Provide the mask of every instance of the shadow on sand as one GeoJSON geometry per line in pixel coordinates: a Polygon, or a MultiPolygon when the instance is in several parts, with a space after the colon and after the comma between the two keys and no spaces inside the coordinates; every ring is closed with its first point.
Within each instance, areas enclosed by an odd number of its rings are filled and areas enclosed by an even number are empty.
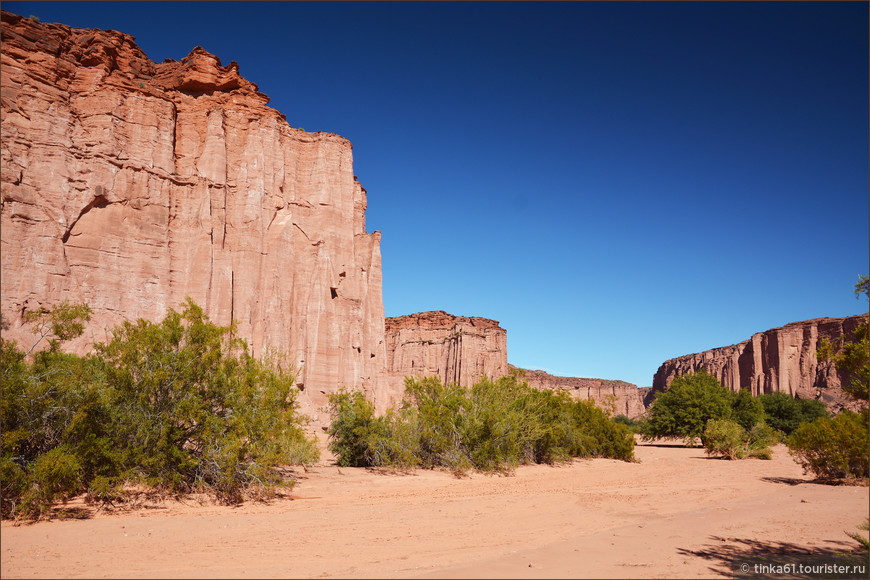
{"type": "Polygon", "coordinates": [[[710,536],[711,543],[694,550],[679,548],[678,552],[683,555],[702,558],[710,562],[709,570],[715,573],[736,578],[774,578],[771,574],[758,573],[754,565],[789,566],[794,572],[778,577],[793,579],[847,578],[857,577],[866,578],[867,554],[857,552],[856,544],[845,541],[826,541],[824,546],[805,546],[789,542],[767,541],[754,539],[730,538],[710,536]],[[823,566],[827,564],[851,566],[865,564],[863,575],[829,575],[811,572],[802,574],[798,566],[823,566]]]}

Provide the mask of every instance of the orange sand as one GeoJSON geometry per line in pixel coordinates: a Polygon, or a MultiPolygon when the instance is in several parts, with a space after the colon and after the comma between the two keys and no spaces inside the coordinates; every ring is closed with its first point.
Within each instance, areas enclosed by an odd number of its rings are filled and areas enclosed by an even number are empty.
{"type": "Polygon", "coordinates": [[[855,532],[870,511],[868,487],[813,485],[783,447],[776,446],[773,461],[709,459],[702,450],[664,444],[636,446],[637,464],[605,459],[577,460],[568,466],[522,466],[510,477],[476,474],[460,479],[441,471],[417,471],[409,475],[378,474],[364,469],[339,468],[326,461],[302,473],[291,497],[233,507],[166,502],[135,511],[93,514],[89,519],[18,525],[2,522],[2,578],[75,577],[186,578],[315,578],[338,577],[395,578],[422,577],[461,578],[630,578],[730,577],[730,559],[782,549],[829,553],[852,549],[856,544],[844,531],[855,532]]]}

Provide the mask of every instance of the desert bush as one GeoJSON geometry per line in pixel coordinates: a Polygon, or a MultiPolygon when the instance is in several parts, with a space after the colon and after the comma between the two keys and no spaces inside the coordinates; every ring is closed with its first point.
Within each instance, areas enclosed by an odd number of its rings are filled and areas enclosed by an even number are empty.
{"type": "Polygon", "coordinates": [[[534,462],[533,440],[536,436],[536,416],[529,412],[534,406],[528,392],[521,392],[521,385],[509,379],[494,381],[483,379],[472,387],[459,433],[461,443],[470,463],[477,469],[487,471],[503,469],[508,470],[522,463],[534,462]]]}
{"type": "Polygon", "coordinates": [[[786,435],[790,435],[801,423],[813,421],[817,418],[827,416],[828,412],[824,404],[819,401],[808,399],[797,399],[783,392],[774,392],[761,395],[757,397],[764,409],[765,415],[765,420],[770,426],[786,435]]]}
{"type": "Polygon", "coordinates": [[[707,423],[702,439],[702,443],[708,455],[717,455],[731,460],[752,457],[764,459],[771,459],[772,453],[769,447],[778,441],[774,430],[762,422],[758,422],[748,430],[744,429],[737,421],[725,419],[712,419],[707,423]]]}
{"type": "Polygon", "coordinates": [[[759,422],[748,431],[747,450],[748,456],[768,460],[772,458],[771,446],[780,442],[780,434],[770,426],[763,422],[759,422]]]}
{"type": "Polygon", "coordinates": [[[732,394],[715,378],[702,370],[695,373],[689,373],[675,378],[667,390],[657,393],[652,405],[648,410],[646,418],[641,424],[640,430],[643,440],[647,441],[659,438],[685,438],[687,445],[693,446],[703,433],[709,420],[714,419],[730,419],[732,414],[732,394]]]}
{"type": "Polygon", "coordinates": [[[590,401],[573,401],[567,393],[532,389],[514,374],[494,381],[483,378],[470,389],[452,385],[443,385],[437,377],[406,379],[406,388],[401,408],[389,410],[382,418],[375,416],[373,406],[360,391],[341,391],[331,396],[329,407],[332,423],[329,429],[330,446],[340,465],[368,466],[443,467],[459,473],[472,469],[488,472],[509,471],[521,464],[564,461],[576,456],[602,456],[633,460],[633,438],[625,426],[617,424],[590,401]]]}
{"type": "Polygon", "coordinates": [[[619,414],[614,417],[614,422],[625,425],[628,430],[633,433],[638,433],[640,428],[640,421],[636,419],[633,419],[623,414],[619,414]]]}
{"type": "Polygon", "coordinates": [[[812,422],[801,424],[789,437],[786,442],[790,452],[806,472],[812,472],[818,479],[870,478],[870,457],[868,457],[868,445],[870,445],[868,413],[866,408],[859,413],[845,410],[833,418],[821,417],[812,422]]]}
{"type": "Polygon", "coordinates": [[[327,432],[330,439],[328,447],[336,457],[338,465],[354,467],[410,467],[419,464],[417,448],[416,418],[407,413],[404,421],[392,408],[386,415],[379,417],[375,415],[374,405],[366,399],[362,391],[343,388],[329,396],[328,410],[332,419],[327,432]]]}
{"type": "Polygon", "coordinates": [[[55,500],[85,491],[93,502],[119,498],[124,482],[139,482],[170,494],[201,490],[228,502],[240,501],[246,493],[262,497],[283,481],[276,466],[317,461],[319,453],[314,441],[305,437],[302,427],[307,418],[297,415],[292,373],[272,356],[257,360],[249,354],[246,344],[234,336],[234,328],[215,326],[189,298],[182,313],[171,310],[161,323],[128,322],[114,330],[111,342],[97,345],[92,353],[84,358],[59,351],[58,344],[82,331],[77,322],[91,311],[85,307],[64,306],[51,311],[40,309],[31,318],[41,339],[49,337],[49,348],[35,353],[32,364],[14,342],[2,341],[2,425],[3,517],[40,517],[55,500]]]}
{"type": "Polygon", "coordinates": [[[702,443],[708,455],[718,455],[730,459],[742,459],[745,450],[746,432],[738,423],[725,419],[711,419],[707,424],[702,439],[702,443]]]}
{"type": "Polygon", "coordinates": [[[630,461],[634,460],[634,436],[625,426],[615,422],[590,400],[575,400],[571,407],[573,424],[580,437],[574,438],[580,445],[573,448],[572,457],[604,457],[630,461]]]}
{"type": "Polygon", "coordinates": [[[417,446],[415,454],[418,458],[421,466],[429,468],[440,466],[463,470],[471,466],[466,449],[462,441],[462,433],[471,405],[467,390],[455,384],[444,385],[436,376],[420,379],[406,378],[402,407],[406,414],[413,415],[416,419],[417,446]]]}
{"type": "Polygon", "coordinates": [[[317,458],[315,441],[306,439],[301,427],[307,419],[296,413],[294,375],[273,358],[258,361],[249,353],[246,343],[235,336],[235,325],[223,327],[210,322],[200,307],[188,299],[182,313],[171,309],[160,324],[146,321],[126,322],[114,331],[112,341],[96,346],[111,391],[116,437],[123,441],[121,462],[127,470],[150,485],[172,492],[199,489],[209,491],[230,502],[240,501],[245,488],[256,488],[258,495],[281,480],[274,467],[294,461],[311,462],[317,458]]]}

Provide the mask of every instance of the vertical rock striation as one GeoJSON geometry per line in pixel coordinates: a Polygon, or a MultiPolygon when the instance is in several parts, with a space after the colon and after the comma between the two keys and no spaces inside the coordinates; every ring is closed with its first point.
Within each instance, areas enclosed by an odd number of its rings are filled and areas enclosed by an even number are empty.
{"type": "Polygon", "coordinates": [[[385,331],[387,370],[391,377],[391,392],[401,395],[403,377],[408,376],[438,376],[443,383],[456,383],[469,388],[482,377],[498,378],[508,373],[506,332],[497,321],[478,317],[455,316],[442,311],[434,311],[389,318],[385,318],[385,331]]]}
{"type": "Polygon", "coordinates": [[[518,370],[523,372],[523,377],[532,388],[565,390],[575,398],[590,400],[601,406],[606,406],[611,396],[615,413],[635,418],[644,412],[643,392],[634,385],[623,381],[554,376],[542,371],[518,369],[508,364],[506,332],[497,321],[476,317],[455,316],[442,311],[433,311],[385,319],[387,364],[391,387],[389,391],[395,399],[401,396],[403,380],[405,376],[438,376],[443,383],[455,383],[469,388],[483,376],[496,379],[518,370]]]}
{"type": "Polygon", "coordinates": [[[2,251],[2,314],[11,326],[7,336],[26,342],[32,339],[22,321],[25,311],[67,299],[89,303],[96,313],[84,336],[71,346],[82,352],[92,342],[106,340],[109,329],[126,319],[160,320],[170,308],[179,308],[188,296],[203,307],[212,320],[223,325],[234,319],[256,355],[271,349],[284,353],[299,368],[303,399],[315,410],[338,385],[361,386],[379,398],[385,364],[384,317],[381,284],[380,233],[365,231],[366,192],[353,176],[351,143],[338,135],[294,130],[255,85],[240,76],[236,62],[223,67],[217,57],[197,46],[182,61],[151,62],[127,33],[44,24],[2,12],[2,206],[0,224],[2,251]]]}
{"type": "Polygon", "coordinates": [[[746,389],[756,396],[764,393],[781,392],[803,399],[820,399],[835,410],[850,405],[849,397],[841,390],[843,379],[831,362],[818,363],[817,347],[821,339],[834,340],[853,333],[858,324],[867,321],[867,314],[843,318],[822,318],[791,323],[781,327],[754,334],[750,339],[737,344],[679,357],[665,362],[658,369],[653,380],[653,392],[665,390],[677,376],[703,369],[718,379],[728,388],[735,391],[746,389]]]}

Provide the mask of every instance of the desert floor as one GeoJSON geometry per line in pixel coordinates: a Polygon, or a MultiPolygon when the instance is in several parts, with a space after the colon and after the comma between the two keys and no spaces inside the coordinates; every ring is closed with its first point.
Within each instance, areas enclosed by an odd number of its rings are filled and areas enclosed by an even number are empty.
{"type": "Polygon", "coordinates": [[[187,502],[152,503],[133,511],[91,513],[88,519],[21,524],[2,522],[2,578],[52,577],[207,578],[353,578],[662,578],[731,577],[731,559],[771,555],[783,551],[835,554],[857,546],[844,532],[855,532],[870,510],[867,487],[813,484],[782,446],[776,446],[773,461],[709,459],[701,449],[662,443],[636,446],[637,464],[604,459],[578,460],[569,465],[520,467],[511,477],[474,474],[462,479],[441,471],[419,471],[404,475],[336,467],[328,460],[299,474],[299,482],[288,497],[233,507],[187,502]]]}

